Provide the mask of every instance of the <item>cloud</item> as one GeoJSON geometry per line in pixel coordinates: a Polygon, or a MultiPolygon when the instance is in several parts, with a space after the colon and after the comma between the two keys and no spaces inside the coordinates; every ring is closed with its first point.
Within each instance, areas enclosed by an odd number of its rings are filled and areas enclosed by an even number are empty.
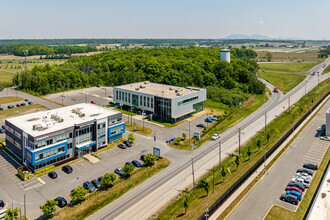
{"type": "Polygon", "coordinates": [[[264,21],[261,20],[259,21],[258,22],[259,25],[264,25],[264,21]]]}

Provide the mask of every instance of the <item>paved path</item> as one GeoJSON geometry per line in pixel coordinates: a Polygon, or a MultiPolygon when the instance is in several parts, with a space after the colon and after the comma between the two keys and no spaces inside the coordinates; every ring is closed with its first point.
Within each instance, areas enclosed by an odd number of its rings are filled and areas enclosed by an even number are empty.
{"type": "Polygon", "coordinates": [[[320,165],[320,163],[329,146],[329,142],[320,140],[318,136],[319,133],[316,130],[320,125],[325,123],[325,112],[330,106],[330,100],[327,103],[310,123],[306,127],[294,142],[278,160],[268,172],[254,187],[226,219],[231,220],[241,219],[252,220],[263,219],[273,204],[279,205],[292,211],[296,211],[297,207],[288,203],[278,200],[281,194],[285,193],[284,189],[291,178],[295,177],[295,171],[299,168],[301,168],[303,163],[308,162],[312,162],[320,165]]]}

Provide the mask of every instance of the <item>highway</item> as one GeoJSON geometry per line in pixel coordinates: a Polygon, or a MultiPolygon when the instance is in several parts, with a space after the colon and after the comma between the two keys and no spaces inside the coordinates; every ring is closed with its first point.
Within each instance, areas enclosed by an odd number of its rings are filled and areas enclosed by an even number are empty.
{"type": "MultiPolygon", "coordinates": [[[[146,219],[150,217],[177,195],[183,190],[192,185],[192,175],[191,160],[194,160],[194,172],[196,180],[206,173],[209,169],[218,164],[219,158],[218,159],[219,152],[218,147],[219,141],[215,142],[209,142],[194,151],[186,152],[179,151],[175,149],[168,149],[162,141],[156,145],[165,150],[164,156],[170,159],[171,163],[169,167],[128,192],[104,208],[93,214],[87,219],[146,219]]],[[[253,113],[222,133],[221,138],[222,147],[221,158],[223,159],[238,148],[238,129],[241,128],[241,145],[246,142],[265,126],[265,117],[267,124],[282,113],[297,101],[320,82],[328,78],[330,73],[321,76],[323,69],[323,65],[329,66],[330,62],[330,57],[322,63],[317,65],[310,70],[311,72],[315,71],[320,73],[319,77],[310,75],[294,89],[284,96],[280,93],[272,95],[268,102],[267,102],[253,113]]],[[[266,84],[269,88],[272,85],[266,84]]]]}

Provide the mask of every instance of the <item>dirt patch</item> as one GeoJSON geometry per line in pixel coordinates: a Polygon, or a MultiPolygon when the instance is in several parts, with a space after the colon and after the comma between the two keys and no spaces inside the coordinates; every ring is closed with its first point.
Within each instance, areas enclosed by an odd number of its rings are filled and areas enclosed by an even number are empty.
{"type": "Polygon", "coordinates": [[[256,100],[256,95],[252,95],[251,97],[244,101],[242,105],[245,107],[251,105],[253,102],[254,104],[255,98],[256,100]]]}

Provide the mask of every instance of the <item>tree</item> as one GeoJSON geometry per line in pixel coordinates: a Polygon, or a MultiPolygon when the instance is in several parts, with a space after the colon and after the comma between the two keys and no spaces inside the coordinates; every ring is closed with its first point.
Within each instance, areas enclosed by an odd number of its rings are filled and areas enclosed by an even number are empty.
{"type": "Polygon", "coordinates": [[[40,206],[40,208],[44,214],[44,215],[48,216],[52,216],[53,214],[56,210],[55,206],[58,204],[58,201],[52,200],[47,200],[45,204],[42,206],[40,206]]]}
{"type": "Polygon", "coordinates": [[[122,169],[122,170],[126,175],[131,176],[134,169],[134,166],[131,164],[125,164],[123,168],[122,169]]]}
{"type": "Polygon", "coordinates": [[[261,145],[261,141],[259,139],[257,142],[258,152],[260,149],[261,145]]]}
{"type": "Polygon", "coordinates": [[[250,157],[252,153],[249,145],[248,148],[247,154],[249,157],[249,161],[250,159],[250,157]]]}
{"type": "Polygon", "coordinates": [[[114,181],[116,180],[117,176],[113,173],[106,173],[100,182],[101,185],[105,187],[108,187],[112,186],[114,181]]]}
{"type": "Polygon", "coordinates": [[[187,198],[185,198],[184,202],[183,206],[184,204],[185,211],[185,215],[187,212],[188,207],[189,209],[189,202],[187,198]]]}
{"type": "Polygon", "coordinates": [[[235,163],[237,167],[238,170],[239,163],[240,165],[239,156],[236,156],[235,163]]]}
{"type": "Polygon", "coordinates": [[[147,154],[144,158],[144,161],[147,166],[149,166],[153,165],[156,160],[158,159],[157,156],[156,156],[151,153],[147,154]]]}
{"type": "Polygon", "coordinates": [[[132,132],[128,134],[128,140],[133,143],[135,141],[135,137],[133,132],[132,132]]]}
{"type": "Polygon", "coordinates": [[[226,172],[223,165],[222,167],[221,174],[223,178],[224,179],[226,175],[226,172]]]}
{"type": "Polygon", "coordinates": [[[83,200],[85,195],[89,192],[88,190],[81,186],[78,186],[77,188],[70,193],[70,196],[73,201],[79,201],[83,200]]]}
{"type": "Polygon", "coordinates": [[[208,195],[208,194],[210,187],[209,183],[207,182],[205,178],[202,178],[199,182],[197,186],[197,188],[202,188],[206,191],[207,195],[208,195]]]}
{"type": "Polygon", "coordinates": [[[6,215],[5,213],[5,219],[8,220],[13,220],[13,213],[14,211],[14,219],[17,219],[18,217],[19,210],[17,206],[14,210],[13,210],[10,208],[9,208],[5,211],[6,215]]]}
{"type": "Polygon", "coordinates": [[[185,141],[187,135],[185,134],[187,133],[182,133],[182,136],[185,141]]]}
{"type": "Polygon", "coordinates": [[[270,134],[268,132],[267,134],[267,143],[268,143],[270,138],[270,134]]]}
{"type": "Polygon", "coordinates": [[[267,52],[266,55],[266,59],[270,62],[272,59],[272,54],[269,52],[267,52]]]}

